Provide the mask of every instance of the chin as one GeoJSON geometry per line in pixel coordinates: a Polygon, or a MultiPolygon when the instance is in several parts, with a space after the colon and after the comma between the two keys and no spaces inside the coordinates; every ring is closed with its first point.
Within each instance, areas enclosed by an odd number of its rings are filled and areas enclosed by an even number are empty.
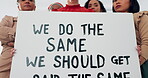
{"type": "Polygon", "coordinates": [[[123,10],[114,10],[117,12],[123,12],[123,10]]]}

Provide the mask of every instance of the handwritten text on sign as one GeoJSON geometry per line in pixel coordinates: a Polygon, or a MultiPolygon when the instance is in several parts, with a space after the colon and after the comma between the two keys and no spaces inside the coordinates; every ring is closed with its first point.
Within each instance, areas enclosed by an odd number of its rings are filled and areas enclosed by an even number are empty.
{"type": "Polygon", "coordinates": [[[38,12],[24,13],[23,12],[19,15],[22,16],[19,18],[20,22],[18,23],[19,27],[18,27],[16,43],[17,53],[18,53],[14,59],[12,71],[11,78],[19,78],[23,75],[27,76],[24,78],[140,78],[140,73],[138,59],[135,48],[136,44],[135,45],[135,40],[134,29],[132,21],[132,17],[129,13],[123,17],[119,14],[95,14],[86,13],[82,14],[80,13],[76,13],[68,15],[70,13],[50,13],[41,15],[40,16],[38,12]],[[27,69],[27,73],[23,73],[19,75],[14,74],[14,72],[20,72],[21,69],[27,69]],[[17,59],[23,59],[17,69],[16,67],[17,59]],[[26,21],[21,22],[21,20],[28,19],[28,18],[31,20],[26,21]],[[33,17],[24,17],[28,14],[33,17]],[[133,62],[133,59],[137,59],[137,62],[133,62]],[[28,32],[21,32],[25,29],[28,32]],[[118,17],[122,18],[122,20],[119,20],[118,17]],[[128,24],[128,28],[124,27],[128,24]],[[109,19],[114,16],[114,19],[109,19]],[[52,18],[59,18],[57,19],[50,19],[52,18]],[[128,20],[123,22],[124,19],[128,20]],[[116,23],[111,21],[117,21],[116,23]],[[84,20],[84,18],[87,19],[89,20],[84,20]],[[34,20],[38,18],[41,19],[34,20]],[[133,68],[135,69],[130,69],[133,68]]]}

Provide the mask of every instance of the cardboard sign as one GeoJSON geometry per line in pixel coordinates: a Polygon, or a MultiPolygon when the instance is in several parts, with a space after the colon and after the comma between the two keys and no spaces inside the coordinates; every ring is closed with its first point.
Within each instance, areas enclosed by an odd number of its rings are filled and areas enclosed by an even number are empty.
{"type": "Polygon", "coordinates": [[[123,14],[101,13],[76,13],[52,12],[52,13],[42,11],[42,12],[19,12],[17,31],[15,47],[17,50],[15,55],[14,55],[11,72],[11,78],[141,78],[139,62],[137,52],[135,48],[136,46],[135,34],[132,14],[123,14]]]}

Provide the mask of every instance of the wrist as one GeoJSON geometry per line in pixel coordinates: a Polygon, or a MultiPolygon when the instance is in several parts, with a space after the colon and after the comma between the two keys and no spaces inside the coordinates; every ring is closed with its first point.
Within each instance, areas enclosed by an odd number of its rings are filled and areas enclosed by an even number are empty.
{"type": "Polygon", "coordinates": [[[140,65],[144,64],[145,60],[146,62],[146,58],[144,58],[144,57],[140,55],[139,57],[140,61],[140,65]]]}

